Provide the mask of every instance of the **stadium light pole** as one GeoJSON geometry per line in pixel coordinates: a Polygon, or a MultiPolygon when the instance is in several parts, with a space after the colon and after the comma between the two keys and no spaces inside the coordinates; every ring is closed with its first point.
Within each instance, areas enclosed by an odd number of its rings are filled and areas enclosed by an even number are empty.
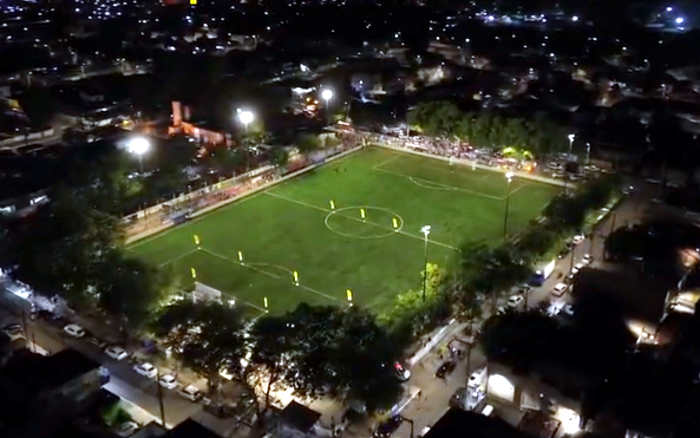
{"type": "Polygon", "coordinates": [[[575,134],[572,133],[567,136],[569,141],[569,154],[572,154],[572,151],[573,143],[575,139],[575,134]]]}
{"type": "Polygon", "coordinates": [[[140,171],[143,174],[143,155],[149,151],[151,147],[151,143],[147,138],[139,136],[140,137],[134,137],[129,140],[127,144],[127,149],[131,154],[136,155],[139,161],[140,171]]]}
{"type": "Polygon", "coordinates": [[[320,95],[323,100],[324,100],[326,108],[328,108],[329,102],[333,99],[334,95],[333,89],[329,88],[323,88],[320,95]]]}
{"type": "Polygon", "coordinates": [[[587,142],[586,145],[586,164],[589,164],[590,160],[590,146],[591,148],[590,142],[587,142]]]}
{"type": "Polygon", "coordinates": [[[328,123],[329,115],[329,102],[333,99],[334,95],[334,93],[332,89],[327,87],[322,89],[320,95],[322,99],[324,102],[324,109],[326,116],[326,120],[328,123]]]}
{"type": "Polygon", "coordinates": [[[510,184],[514,176],[513,172],[507,172],[505,175],[507,181],[506,186],[505,200],[504,223],[504,240],[507,236],[507,226],[509,210],[510,184]]]}
{"type": "Polygon", "coordinates": [[[428,251],[428,237],[430,233],[431,229],[431,225],[425,225],[420,229],[424,236],[424,279],[423,283],[422,300],[424,304],[426,298],[427,276],[428,254],[427,249],[428,251]]]}
{"type": "Polygon", "coordinates": [[[255,120],[255,114],[251,110],[238,108],[237,111],[237,119],[244,127],[246,133],[249,125],[255,120]]]}

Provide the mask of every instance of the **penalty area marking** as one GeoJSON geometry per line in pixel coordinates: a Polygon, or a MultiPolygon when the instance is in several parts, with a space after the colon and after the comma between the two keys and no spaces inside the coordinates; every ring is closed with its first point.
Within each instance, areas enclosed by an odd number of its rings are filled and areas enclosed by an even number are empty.
{"type": "Polygon", "coordinates": [[[188,251],[170,259],[158,265],[160,269],[161,268],[177,261],[178,260],[188,256],[194,253],[199,249],[195,248],[188,251]]]}
{"type": "Polygon", "coordinates": [[[417,186],[429,190],[451,191],[462,192],[476,196],[498,201],[502,201],[506,198],[490,195],[461,187],[453,186],[436,182],[434,181],[401,173],[395,172],[380,168],[376,168],[373,170],[380,172],[399,177],[408,179],[412,183],[417,186]]]}
{"type": "MultiPolygon", "coordinates": [[[[272,266],[290,272],[292,271],[287,268],[282,266],[262,262],[254,263],[244,262],[246,263],[240,263],[228,257],[205,248],[200,250],[210,255],[254,271],[262,274],[274,279],[285,281],[285,277],[263,269],[257,266],[272,266]]],[[[324,293],[301,283],[297,286],[309,292],[323,297],[332,301],[342,302],[343,300],[324,293]]]]}

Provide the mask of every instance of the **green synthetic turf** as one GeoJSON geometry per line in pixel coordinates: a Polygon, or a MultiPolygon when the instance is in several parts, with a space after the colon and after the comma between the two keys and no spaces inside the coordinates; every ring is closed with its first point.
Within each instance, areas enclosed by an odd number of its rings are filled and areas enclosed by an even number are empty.
{"type": "MultiPolygon", "coordinates": [[[[233,203],[187,223],[131,245],[129,250],[151,263],[161,266],[168,264],[187,282],[191,283],[190,267],[195,267],[198,281],[221,290],[243,304],[263,309],[265,296],[271,313],[287,312],[303,301],[313,304],[346,304],[346,289],[352,289],[354,303],[378,311],[386,309],[398,292],[419,287],[424,257],[424,241],[420,229],[425,223],[432,226],[428,248],[428,260],[446,267],[453,259],[456,247],[466,241],[494,244],[502,240],[506,189],[506,179],[502,173],[451,165],[446,162],[378,148],[369,148],[327,164],[315,170],[233,203]],[[291,273],[296,270],[299,274],[300,286],[294,286],[291,273]],[[193,234],[201,238],[201,249],[195,249],[193,234]],[[392,218],[397,218],[401,230],[393,230],[392,218]],[[237,253],[243,251],[244,265],[238,263],[237,253]],[[329,200],[335,201],[335,211],[330,211],[329,200]],[[365,208],[366,218],[362,221],[360,208],[365,208]]],[[[538,214],[560,189],[554,186],[516,178],[510,185],[509,233],[516,233],[538,214]]]]}

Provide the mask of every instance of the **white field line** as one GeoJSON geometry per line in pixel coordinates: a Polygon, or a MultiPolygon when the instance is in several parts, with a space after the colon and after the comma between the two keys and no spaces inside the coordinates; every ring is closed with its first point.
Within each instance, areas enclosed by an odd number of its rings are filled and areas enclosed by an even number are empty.
{"type": "Polygon", "coordinates": [[[388,170],[380,168],[376,168],[372,170],[380,172],[407,179],[419,187],[430,190],[457,191],[488,199],[499,201],[502,201],[506,198],[486,194],[481,192],[461,187],[453,186],[441,183],[431,180],[388,170]],[[421,184],[420,180],[424,181],[426,183],[421,184]],[[434,188],[430,186],[434,184],[434,188]]]}
{"type": "MultiPolygon", "coordinates": [[[[442,156],[401,147],[394,146],[383,142],[373,142],[374,146],[395,151],[407,155],[420,156],[442,161],[446,162],[450,162],[450,157],[446,157],[442,156]]],[[[562,187],[577,187],[574,184],[538,175],[534,175],[519,171],[513,171],[516,177],[547,184],[562,187]]],[[[508,172],[503,169],[495,167],[487,166],[481,164],[470,160],[458,158],[453,158],[453,163],[467,167],[472,167],[488,171],[502,173],[508,172]]]]}
{"type": "Polygon", "coordinates": [[[237,204],[243,202],[272,187],[283,184],[287,181],[294,179],[298,176],[335,161],[339,161],[354,154],[356,152],[363,150],[365,146],[360,145],[326,158],[323,162],[310,165],[279,178],[261,185],[246,192],[203,208],[193,213],[193,219],[187,222],[175,225],[169,224],[131,236],[126,238],[125,245],[135,244],[130,247],[136,247],[143,243],[149,242],[148,236],[158,238],[167,233],[162,233],[166,230],[182,227],[194,223],[198,220],[230,204],[237,204]]]}
{"type": "MultiPolygon", "coordinates": [[[[221,259],[246,268],[278,280],[285,281],[284,277],[256,267],[247,263],[240,263],[230,258],[210,250],[206,248],[202,248],[202,251],[221,259]]],[[[340,299],[324,293],[301,283],[296,287],[298,287],[315,294],[323,297],[332,301],[342,301],[340,299]]],[[[291,284],[291,279],[289,279],[289,280],[291,284]]]]}
{"type": "Polygon", "coordinates": [[[186,257],[195,252],[199,249],[197,248],[193,248],[192,250],[188,251],[170,259],[158,265],[159,267],[163,267],[176,261],[182,258],[186,257]]]}
{"type": "Polygon", "coordinates": [[[211,214],[225,210],[225,208],[231,208],[237,205],[239,205],[260,195],[263,192],[258,192],[246,196],[231,203],[223,208],[210,211],[205,214],[183,223],[179,225],[169,227],[162,231],[168,230],[168,232],[159,232],[150,237],[139,240],[132,244],[128,245],[127,249],[132,250],[144,244],[148,243],[166,236],[169,232],[179,228],[184,228],[194,224],[207,218],[211,214]]]}
{"type": "Polygon", "coordinates": [[[372,167],[372,170],[376,170],[381,167],[400,158],[402,158],[402,155],[398,154],[394,154],[393,156],[379,163],[372,167]]]}
{"type": "MultiPolygon", "coordinates": [[[[264,194],[307,207],[315,209],[323,212],[330,213],[333,211],[331,210],[305,202],[294,199],[275,193],[267,191],[264,194]]],[[[338,216],[358,222],[367,224],[388,230],[395,231],[391,228],[380,224],[350,216],[339,214],[337,214],[338,216]]],[[[441,246],[458,252],[458,248],[448,244],[434,240],[428,239],[428,242],[435,245],[441,246]]],[[[425,241],[424,237],[419,235],[410,233],[403,230],[398,230],[397,233],[422,241],[425,241]]]]}

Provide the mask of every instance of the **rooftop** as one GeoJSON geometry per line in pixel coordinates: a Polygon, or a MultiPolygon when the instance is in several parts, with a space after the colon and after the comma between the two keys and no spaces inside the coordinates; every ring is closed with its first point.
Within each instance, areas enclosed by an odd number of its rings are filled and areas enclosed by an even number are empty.
{"type": "Polygon", "coordinates": [[[281,413],[281,417],[286,423],[303,432],[308,432],[318,420],[322,414],[294,401],[291,401],[281,413]]]}
{"type": "Polygon", "coordinates": [[[435,424],[425,436],[425,438],[490,438],[494,437],[503,438],[526,438],[529,436],[513,428],[500,419],[492,418],[479,414],[451,408],[435,424]]]}

